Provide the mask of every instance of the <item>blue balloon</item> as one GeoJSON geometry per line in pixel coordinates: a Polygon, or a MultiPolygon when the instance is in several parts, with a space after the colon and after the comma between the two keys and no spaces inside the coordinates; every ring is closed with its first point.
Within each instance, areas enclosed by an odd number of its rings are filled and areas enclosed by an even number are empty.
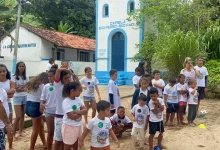
{"type": "Polygon", "coordinates": [[[154,150],[161,150],[163,149],[158,146],[156,146],[155,145],[154,150]]]}

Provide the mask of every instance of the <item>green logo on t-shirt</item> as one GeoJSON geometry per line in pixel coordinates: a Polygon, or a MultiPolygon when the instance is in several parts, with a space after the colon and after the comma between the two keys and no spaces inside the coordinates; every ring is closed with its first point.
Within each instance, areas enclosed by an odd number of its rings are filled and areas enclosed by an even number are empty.
{"type": "Polygon", "coordinates": [[[99,128],[102,128],[103,127],[103,123],[101,122],[99,122],[98,125],[99,128]]]}
{"type": "Polygon", "coordinates": [[[50,86],[49,91],[53,91],[54,89],[55,88],[51,87],[50,86]]]}
{"type": "Polygon", "coordinates": [[[77,107],[76,105],[73,105],[72,108],[74,111],[78,108],[77,107]]]}

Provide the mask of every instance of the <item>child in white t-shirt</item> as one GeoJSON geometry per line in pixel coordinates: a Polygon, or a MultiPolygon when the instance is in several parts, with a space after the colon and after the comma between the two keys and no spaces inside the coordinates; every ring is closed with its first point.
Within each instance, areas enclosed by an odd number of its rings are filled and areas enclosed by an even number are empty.
{"type": "Polygon", "coordinates": [[[204,99],[205,93],[205,92],[209,90],[207,89],[208,85],[208,73],[207,68],[203,66],[204,62],[203,64],[203,57],[199,56],[197,58],[197,66],[193,67],[198,71],[199,71],[200,75],[199,78],[197,75],[196,78],[198,89],[199,96],[198,99],[198,105],[197,112],[200,104],[200,100],[204,99]]]}
{"type": "Polygon", "coordinates": [[[158,91],[156,88],[151,88],[150,91],[150,95],[151,99],[148,105],[149,105],[150,112],[149,123],[149,135],[150,133],[149,140],[149,146],[150,150],[153,150],[153,140],[155,135],[157,131],[159,131],[158,140],[158,145],[160,148],[164,148],[166,147],[162,146],[162,142],[164,129],[163,120],[164,103],[163,99],[159,98],[158,91]]]}
{"type": "Polygon", "coordinates": [[[115,114],[117,107],[121,106],[121,102],[120,97],[119,89],[116,82],[114,81],[116,80],[118,75],[118,71],[114,69],[110,70],[110,74],[109,72],[111,79],[109,80],[108,87],[108,97],[109,95],[108,99],[111,105],[110,110],[110,116],[113,116],[115,114]]]}
{"type": "Polygon", "coordinates": [[[41,94],[40,107],[40,112],[43,114],[45,111],[45,116],[47,128],[47,133],[48,131],[47,138],[47,149],[51,150],[52,148],[53,143],[54,127],[54,118],[56,113],[57,99],[56,92],[54,86],[54,77],[57,69],[53,68],[48,71],[48,78],[50,83],[48,83],[44,86],[41,94]]]}
{"type": "Polygon", "coordinates": [[[132,80],[133,82],[133,84],[134,88],[133,86],[134,91],[139,88],[140,84],[139,83],[141,77],[141,73],[142,69],[139,67],[138,66],[135,70],[135,75],[132,80]]]}
{"type": "Polygon", "coordinates": [[[115,114],[110,118],[112,126],[113,132],[114,130],[114,133],[119,135],[119,137],[121,137],[123,132],[129,129],[132,129],[133,125],[131,121],[125,114],[125,108],[123,106],[119,106],[117,109],[117,114],[115,114]]]}
{"type": "Polygon", "coordinates": [[[46,67],[46,72],[48,72],[51,68],[55,61],[53,58],[50,58],[48,63],[46,67]]]}
{"type": "Polygon", "coordinates": [[[160,79],[160,71],[158,70],[154,70],[153,74],[154,78],[152,81],[152,86],[156,88],[157,88],[159,95],[160,98],[164,97],[163,96],[163,92],[162,92],[165,86],[164,80],[162,79],[160,79]]]}
{"type": "Polygon", "coordinates": [[[143,147],[144,147],[145,135],[148,126],[149,118],[149,108],[146,106],[147,98],[145,94],[141,93],[138,100],[138,104],[137,104],[133,107],[131,111],[133,118],[133,125],[132,132],[131,134],[135,144],[135,148],[136,147],[138,146],[138,142],[140,144],[140,148],[143,147]],[[139,138],[139,142],[138,140],[139,138]]]}
{"type": "MultiPolygon", "coordinates": [[[[81,79],[80,78],[80,83],[85,86],[83,88],[84,90],[83,99],[86,107],[89,109],[90,104],[91,105],[92,111],[92,117],[93,119],[96,115],[96,106],[95,91],[95,89],[98,95],[98,99],[101,100],[101,98],[98,86],[99,83],[96,77],[92,76],[92,69],[90,67],[86,67],[85,70],[85,72],[86,76],[81,79]]],[[[85,124],[88,124],[88,119],[87,121],[88,114],[86,114],[85,116],[84,114],[85,124]]]]}
{"type": "Polygon", "coordinates": [[[188,85],[184,82],[185,80],[185,76],[182,74],[181,73],[178,77],[179,79],[179,83],[175,86],[177,86],[178,96],[179,102],[178,115],[177,120],[179,125],[183,125],[187,124],[183,122],[183,116],[185,112],[187,104],[187,100],[188,100],[187,96],[188,90],[188,85]]]}
{"type": "Polygon", "coordinates": [[[91,145],[90,150],[110,150],[109,134],[112,138],[116,143],[118,148],[120,147],[120,146],[119,142],[112,129],[112,127],[110,119],[108,118],[110,114],[109,115],[110,107],[110,103],[106,101],[102,100],[98,102],[97,105],[98,116],[90,120],[85,130],[80,138],[79,142],[79,146],[81,149],[84,145],[84,140],[90,131],[92,132],[91,139],[91,145]]]}
{"type": "MultiPolygon", "coordinates": [[[[1,114],[0,125],[0,149],[2,150],[6,150],[6,143],[5,132],[4,127],[7,130],[8,138],[12,138],[13,137],[13,133],[12,124],[10,123],[9,116],[8,98],[6,91],[2,88],[0,86],[0,109],[1,113],[0,116],[1,114]]],[[[14,148],[9,148],[9,150],[13,149],[14,148]]],[[[1,72],[2,70],[0,69],[0,73],[3,73],[1,72]]]]}
{"type": "Polygon", "coordinates": [[[82,115],[86,114],[87,113],[87,109],[84,104],[82,100],[79,97],[82,91],[82,88],[79,82],[72,82],[70,83],[65,85],[63,89],[63,93],[62,93],[65,98],[62,104],[63,109],[64,113],[62,128],[62,135],[64,144],[64,148],[65,150],[78,149],[78,140],[82,133],[82,115]]]}
{"type": "Polygon", "coordinates": [[[195,79],[190,79],[189,82],[189,92],[188,107],[188,124],[191,126],[196,126],[196,122],[195,124],[194,121],[196,117],[197,113],[198,99],[199,93],[197,91],[197,83],[195,79]]]}
{"type": "Polygon", "coordinates": [[[178,111],[179,106],[178,103],[178,95],[176,83],[176,79],[177,78],[173,77],[169,80],[169,85],[168,83],[164,89],[164,100],[166,107],[166,120],[165,124],[167,124],[169,120],[170,121],[170,125],[173,126],[173,122],[175,115],[178,111]]]}
{"type": "Polygon", "coordinates": [[[57,99],[56,106],[56,110],[54,132],[54,141],[55,139],[54,145],[54,149],[59,150],[63,148],[63,141],[61,129],[62,129],[63,116],[64,114],[62,106],[63,98],[62,93],[64,85],[65,85],[71,82],[71,75],[70,70],[69,70],[65,68],[58,68],[56,71],[56,73],[54,79],[54,86],[56,93],[56,101],[57,99]]]}

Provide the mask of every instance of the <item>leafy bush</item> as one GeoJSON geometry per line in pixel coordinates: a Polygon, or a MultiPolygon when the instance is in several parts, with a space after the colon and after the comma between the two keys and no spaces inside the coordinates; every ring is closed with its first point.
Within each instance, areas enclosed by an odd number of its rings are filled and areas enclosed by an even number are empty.
{"type": "Polygon", "coordinates": [[[179,74],[181,69],[183,69],[183,64],[186,57],[190,57],[194,60],[199,55],[206,56],[206,52],[202,50],[200,50],[199,46],[198,35],[190,31],[189,30],[186,34],[182,31],[178,30],[178,31],[166,34],[155,42],[155,43],[156,50],[153,56],[153,61],[156,62],[160,62],[164,64],[167,69],[169,73],[169,76],[175,76],[179,74]]]}
{"type": "Polygon", "coordinates": [[[215,89],[218,84],[220,84],[220,61],[216,60],[212,60],[208,61],[205,65],[207,67],[209,74],[208,81],[209,79],[209,87],[211,90],[215,89]]]}
{"type": "Polygon", "coordinates": [[[203,36],[202,35],[201,42],[201,46],[208,54],[208,58],[211,59],[219,59],[220,57],[220,27],[219,23],[217,23],[209,27],[203,36]]]}

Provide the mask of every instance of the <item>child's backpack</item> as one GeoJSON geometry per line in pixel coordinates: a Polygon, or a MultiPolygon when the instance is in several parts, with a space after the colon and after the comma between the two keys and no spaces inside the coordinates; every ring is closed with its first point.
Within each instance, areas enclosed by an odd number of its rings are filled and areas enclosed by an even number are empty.
{"type": "Polygon", "coordinates": [[[155,145],[154,150],[161,150],[163,149],[158,146],[156,146],[155,145]]]}

